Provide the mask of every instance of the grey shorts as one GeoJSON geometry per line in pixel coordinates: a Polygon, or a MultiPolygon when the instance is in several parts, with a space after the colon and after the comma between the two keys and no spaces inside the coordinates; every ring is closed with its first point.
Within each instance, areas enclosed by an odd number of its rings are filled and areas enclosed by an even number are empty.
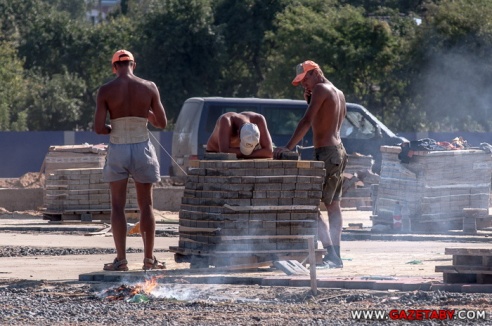
{"type": "Polygon", "coordinates": [[[342,143],[338,144],[340,145],[315,148],[314,157],[315,160],[325,162],[325,166],[326,174],[323,189],[322,199],[325,204],[330,204],[334,201],[339,201],[342,195],[343,173],[344,169],[345,169],[348,157],[342,143]]]}
{"type": "Polygon", "coordinates": [[[112,182],[122,180],[127,178],[131,175],[136,182],[143,183],[154,183],[160,181],[160,167],[154,147],[149,139],[143,142],[131,144],[117,144],[109,143],[105,163],[103,170],[103,182],[112,182]]]}

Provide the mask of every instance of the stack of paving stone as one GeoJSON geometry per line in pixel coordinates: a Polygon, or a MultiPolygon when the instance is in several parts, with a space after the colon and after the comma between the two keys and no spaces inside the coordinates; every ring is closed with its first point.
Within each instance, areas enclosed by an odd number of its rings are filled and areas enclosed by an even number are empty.
{"type": "Polygon", "coordinates": [[[379,183],[379,175],[372,173],[372,169],[374,162],[372,156],[368,156],[356,153],[352,154],[348,154],[348,161],[344,173],[344,180],[341,204],[343,208],[354,207],[360,210],[372,210],[372,191],[371,185],[379,183]]]}
{"type": "Polygon", "coordinates": [[[105,161],[105,157],[107,150],[107,146],[102,144],[98,145],[86,144],[82,145],[50,146],[43,163],[44,167],[44,172],[47,174],[59,169],[78,168],[99,168],[104,166],[105,161]]]}
{"type": "MultiPolygon", "coordinates": [[[[46,211],[53,213],[66,214],[67,212],[98,211],[111,211],[109,184],[102,181],[102,168],[76,168],[74,169],[63,169],[55,170],[46,175],[45,186],[44,204],[46,211]]],[[[127,189],[127,209],[135,209],[138,207],[135,189],[135,184],[130,177],[127,189]]]]}
{"type": "Polygon", "coordinates": [[[402,163],[398,157],[402,148],[391,146],[381,146],[382,166],[375,210],[377,216],[373,216],[373,224],[380,223],[392,224],[392,216],[397,205],[401,205],[402,215],[403,231],[430,232],[444,232],[454,229],[462,229],[463,225],[464,209],[468,208],[488,210],[490,194],[492,165],[492,159],[491,155],[481,150],[414,151],[408,163],[402,163]]]}
{"type": "Polygon", "coordinates": [[[244,253],[253,254],[273,254],[279,251],[306,251],[308,245],[305,239],[297,239],[293,236],[311,235],[317,238],[317,220],[325,171],[323,162],[286,160],[209,160],[195,161],[188,174],[179,215],[179,247],[170,247],[171,250],[184,255],[213,255],[225,251],[232,255],[244,253]]]}

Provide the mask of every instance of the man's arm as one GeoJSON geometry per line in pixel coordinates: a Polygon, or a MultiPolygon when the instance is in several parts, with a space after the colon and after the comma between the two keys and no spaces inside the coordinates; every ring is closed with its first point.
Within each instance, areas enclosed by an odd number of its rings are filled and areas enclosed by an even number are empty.
{"type": "Polygon", "coordinates": [[[232,134],[232,122],[228,117],[220,116],[218,123],[218,140],[219,152],[224,153],[234,153],[239,159],[242,155],[239,148],[230,147],[231,138],[232,134]]]}
{"type": "Polygon", "coordinates": [[[151,90],[152,94],[151,109],[148,113],[148,120],[153,126],[157,128],[164,129],[167,125],[167,118],[164,107],[162,104],[159,91],[155,83],[151,82],[151,90]]]}
{"type": "Polygon", "coordinates": [[[105,98],[105,89],[103,85],[99,90],[97,95],[96,108],[93,125],[93,130],[98,134],[109,134],[111,131],[111,125],[106,125],[106,121],[108,109],[107,104],[105,98]]]}

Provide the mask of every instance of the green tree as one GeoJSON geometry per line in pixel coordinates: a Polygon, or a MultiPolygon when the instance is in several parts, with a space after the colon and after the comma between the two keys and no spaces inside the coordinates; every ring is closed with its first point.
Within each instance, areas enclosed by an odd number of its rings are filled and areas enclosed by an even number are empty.
{"type": "Polygon", "coordinates": [[[223,68],[223,78],[225,82],[221,84],[220,93],[226,96],[255,96],[258,92],[259,86],[264,79],[267,68],[267,55],[272,45],[272,41],[264,39],[267,33],[274,33],[274,23],[276,15],[284,10],[287,4],[293,1],[279,0],[266,1],[262,0],[221,0],[215,7],[215,22],[226,45],[223,68]]]}
{"type": "MultiPolygon", "coordinates": [[[[303,91],[291,86],[290,82],[293,78],[296,64],[308,59],[318,62],[328,79],[345,92],[348,101],[358,102],[367,106],[378,116],[383,117],[386,111],[395,112],[401,104],[401,96],[405,93],[406,81],[396,74],[401,68],[401,58],[403,51],[407,50],[407,43],[401,41],[405,33],[410,39],[413,27],[410,18],[403,22],[394,22],[390,19],[384,20],[366,17],[363,9],[350,6],[338,6],[336,1],[319,1],[313,0],[302,4],[289,6],[277,19],[278,30],[268,38],[277,45],[270,55],[269,60],[271,69],[268,76],[262,86],[260,95],[271,97],[302,98],[303,91]]],[[[394,11],[387,11],[386,15],[398,16],[394,11]]]]}
{"type": "Polygon", "coordinates": [[[32,24],[36,19],[40,12],[46,12],[49,8],[47,5],[39,0],[0,0],[0,41],[7,41],[19,43],[23,42],[22,35],[33,28],[32,24]]]}
{"type": "Polygon", "coordinates": [[[43,76],[42,73],[35,73],[31,72],[29,78],[29,86],[30,92],[27,101],[29,130],[75,130],[78,126],[80,115],[80,109],[82,102],[83,94],[86,87],[84,81],[75,75],[67,72],[60,74],[54,74],[50,76],[43,76]]]}
{"type": "Polygon", "coordinates": [[[136,74],[144,78],[154,81],[160,89],[162,99],[170,119],[175,119],[183,102],[187,97],[216,95],[221,93],[218,87],[222,78],[221,73],[221,56],[222,48],[212,25],[213,17],[210,1],[178,0],[171,0],[165,2],[159,10],[147,14],[146,18],[138,28],[139,39],[135,46],[136,50],[134,54],[137,64],[136,74]]]}
{"type": "Polygon", "coordinates": [[[413,45],[415,62],[418,71],[413,82],[413,97],[417,100],[417,104],[427,117],[427,123],[423,130],[444,131],[492,131],[492,65],[490,60],[492,53],[492,26],[489,21],[492,14],[492,2],[485,0],[462,0],[458,1],[444,0],[436,4],[430,4],[426,5],[427,12],[417,38],[413,45]]]}
{"type": "Polygon", "coordinates": [[[26,117],[22,110],[23,101],[27,93],[26,83],[24,78],[23,63],[17,56],[17,52],[12,43],[4,42],[0,42],[0,85],[3,85],[0,88],[0,131],[7,131],[11,130],[20,131],[26,130],[26,117]]]}

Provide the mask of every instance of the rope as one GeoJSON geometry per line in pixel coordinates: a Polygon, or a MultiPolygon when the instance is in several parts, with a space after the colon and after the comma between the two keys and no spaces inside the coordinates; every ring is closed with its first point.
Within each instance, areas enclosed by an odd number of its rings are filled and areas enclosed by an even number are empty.
{"type": "Polygon", "coordinates": [[[183,168],[179,165],[169,153],[158,140],[153,134],[154,133],[150,132],[149,133],[164,151],[179,168],[186,176],[187,174],[183,168]]]}

